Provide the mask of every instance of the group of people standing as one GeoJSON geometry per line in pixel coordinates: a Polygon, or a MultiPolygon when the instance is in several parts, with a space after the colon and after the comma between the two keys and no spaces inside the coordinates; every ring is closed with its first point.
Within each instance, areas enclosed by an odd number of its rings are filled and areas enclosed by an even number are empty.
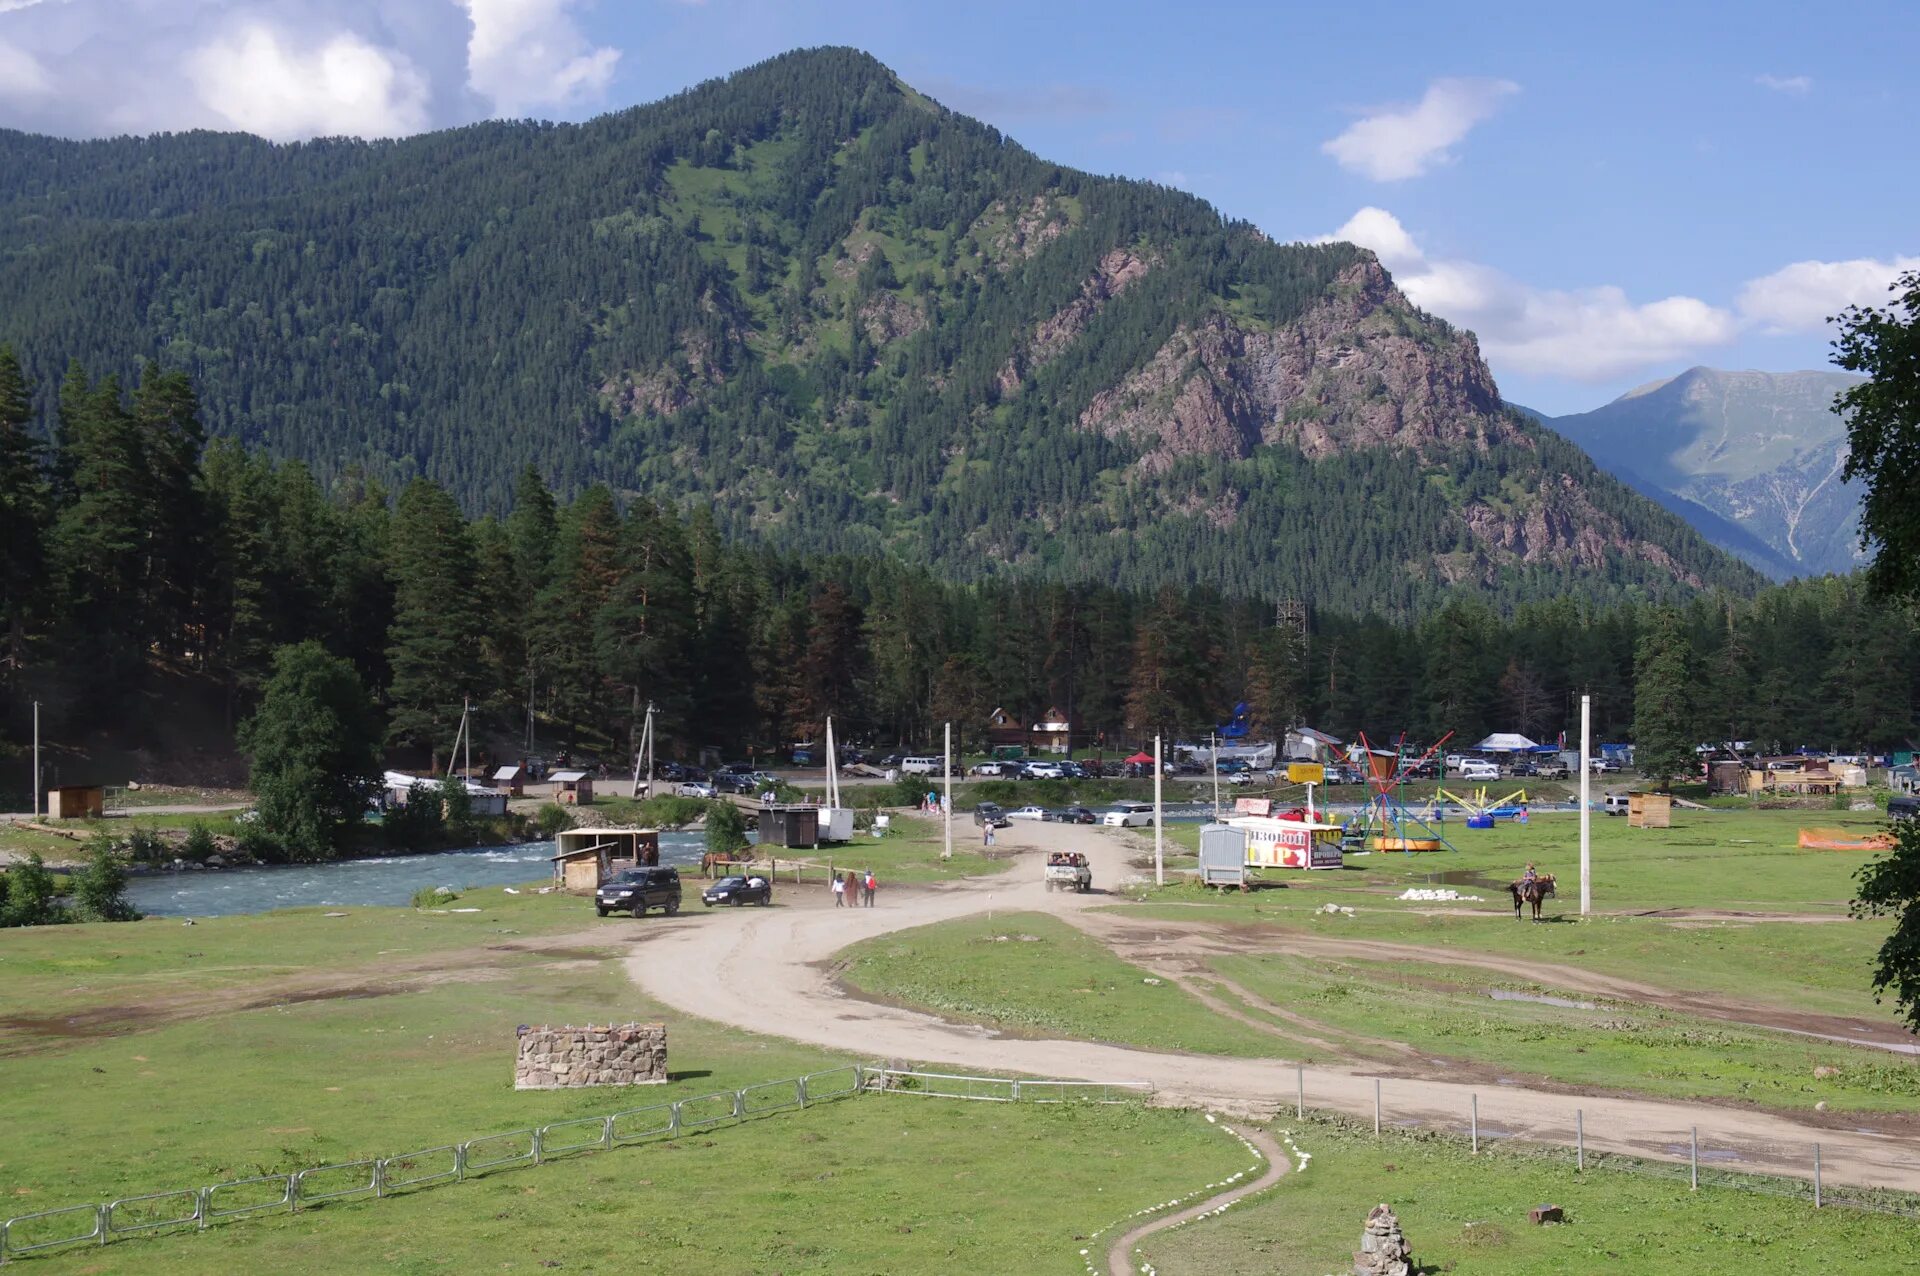
{"type": "Polygon", "coordinates": [[[874,907],[878,881],[872,871],[868,870],[864,874],[850,871],[832,877],[831,886],[835,907],[874,907]]]}

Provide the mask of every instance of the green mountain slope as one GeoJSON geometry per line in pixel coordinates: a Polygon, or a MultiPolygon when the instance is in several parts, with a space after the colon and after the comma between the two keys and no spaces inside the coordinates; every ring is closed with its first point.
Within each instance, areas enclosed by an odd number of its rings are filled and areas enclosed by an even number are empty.
{"type": "Polygon", "coordinates": [[[1776,577],[1851,571],[1864,561],[1859,545],[1857,485],[1841,482],[1840,472],[1849,451],[1844,422],[1833,410],[1833,399],[1860,378],[1838,372],[1805,371],[1780,374],[1694,368],[1674,378],[1645,386],[1591,412],[1553,419],[1546,423],[1583,446],[1602,466],[1682,513],[1709,539],[1776,577]]]}
{"type": "Polygon", "coordinates": [[[43,388],[58,380],[54,351],[102,370],[153,355],[194,375],[213,429],[307,461],[326,477],[359,463],[392,477],[426,473],[478,510],[502,508],[516,467],[531,456],[566,490],[600,478],[627,492],[710,502],[727,530],[803,552],[902,552],[963,578],[1007,569],[1146,587],[1170,581],[1404,613],[1457,586],[1511,601],[1570,593],[1600,597],[1755,584],[1753,575],[1550,432],[1503,408],[1473,338],[1414,310],[1371,256],[1348,245],[1281,245],[1178,191],[1062,169],[920,95],[863,53],[827,48],[790,54],[658,103],[573,126],[491,123],[383,144],[331,140],[290,147],[213,133],[82,143],[0,133],[0,339],[16,342],[43,388]]]}

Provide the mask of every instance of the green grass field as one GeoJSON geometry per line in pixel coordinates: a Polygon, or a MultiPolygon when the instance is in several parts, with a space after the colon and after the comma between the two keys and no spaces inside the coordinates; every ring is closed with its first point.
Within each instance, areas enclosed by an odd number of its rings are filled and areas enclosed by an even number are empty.
{"type": "Polygon", "coordinates": [[[1206,1272],[1213,1276],[1331,1273],[1349,1271],[1368,1209],[1384,1200],[1397,1212],[1420,1273],[1468,1272],[1476,1276],[1537,1276],[1541,1273],[1657,1273],[1661,1276],[1715,1276],[1733,1270],[1765,1271],[1770,1276],[1818,1276],[1912,1270],[1920,1263],[1920,1231],[1910,1219],[1811,1206],[1744,1192],[1706,1188],[1691,1194],[1684,1179],[1646,1178],[1610,1169],[1575,1175],[1565,1163],[1498,1147],[1475,1156],[1457,1142],[1389,1132],[1383,1139],[1335,1125],[1312,1122],[1291,1126],[1295,1140],[1312,1158],[1305,1173],[1287,1175],[1273,1190],[1218,1217],[1147,1238],[1143,1254],[1161,1273],[1206,1272]],[[1539,1203],[1560,1204],[1568,1220],[1560,1226],[1534,1226],[1526,1210],[1539,1203]]]}
{"type": "Polygon", "coordinates": [[[901,932],[855,945],[844,955],[843,979],[860,991],[880,999],[929,1008],[949,1018],[988,1025],[1010,1031],[1239,1056],[1266,1057],[1284,1054],[1288,1043],[1217,1015],[1174,984],[1151,979],[1139,968],[1113,956],[1102,944],[1054,918],[1034,912],[963,920],[901,932]]]}

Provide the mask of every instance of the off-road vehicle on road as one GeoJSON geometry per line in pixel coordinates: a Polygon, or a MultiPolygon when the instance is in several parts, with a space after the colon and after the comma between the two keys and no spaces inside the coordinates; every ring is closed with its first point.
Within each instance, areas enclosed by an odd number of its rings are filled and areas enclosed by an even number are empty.
{"type": "Polygon", "coordinates": [[[630,911],[635,918],[641,917],[649,908],[658,907],[670,915],[678,912],[682,896],[682,887],[677,869],[669,867],[644,867],[620,872],[598,888],[595,901],[597,914],[603,918],[613,911],[630,911]]]}
{"type": "Polygon", "coordinates": [[[1091,890],[1091,873],[1086,856],[1077,852],[1054,852],[1049,854],[1044,873],[1045,886],[1048,891],[1059,890],[1070,890],[1080,893],[1085,893],[1091,890]]]}

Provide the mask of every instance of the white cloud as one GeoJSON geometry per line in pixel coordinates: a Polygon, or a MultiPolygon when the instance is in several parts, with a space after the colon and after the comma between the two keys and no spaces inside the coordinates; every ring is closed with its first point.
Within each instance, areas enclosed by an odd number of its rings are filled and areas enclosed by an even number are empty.
{"type": "Polygon", "coordinates": [[[1451,150],[1476,124],[1492,116],[1503,99],[1519,91],[1519,85],[1503,79],[1445,78],[1432,81],[1420,102],[1384,108],[1355,122],[1320,148],[1343,167],[1379,181],[1395,181],[1420,176],[1435,165],[1452,162],[1451,150]]]}
{"type": "Polygon", "coordinates": [[[1755,83],[1770,90],[1791,95],[1804,95],[1810,92],[1814,83],[1811,77],[1804,75],[1780,76],[1769,74],[1761,74],[1754,77],[1755,83]]]}
{"type": "Polygon", "coordinates": [[[51,81],[38,59],[31,53],[4,40],[0,40],[0,98],[23,98],[44,96],[52,91],[51,81]]]}
{"type": "Polygon", "coordinates": [[[621,51],[610,47],[593,47],[567,12],[572,0],[459,0],[471,17],[472,33],[468,43],[468,86],[492,103],[496,116],[518,116],[537,108],[565,106],[602,94],[611,77],[621,51]]]}
{"type": "Polygon", "coordinates": [[[312,47],[303,47],[258,24],[206,44],[189,62],[188,75],[202,102],[230,126],[278,141],[324,135],[383,137],[406,135],[428,127],[428,85],[403,53],[374,46],[353,33],[337,34],[312,47]]]}
{"type": "Polygon", "coordinates": [[[1616,286],[1604,285],[1572,290],[1542,289],[1525,284],[1491,267],[1470,261],[1429,259],[1399,220],[1387,210],[1367,206],[1334,233],[1315,242],[1348,241],[1373,250],[1414,304],[1476,333],[1489,360],[1501,371],[1598,381],[1683,358],[1733,339],[1739,327],[1731,312],[1686,295],[1636,303],[1616,286]]]}
{"type": "Polygon", "coordinates": [[[1828,319],[1851,305],[1883,305],[1888,299],[1888,286],[1903,272],[1920,269],[1920,256],[1897,256],[1887,260],[1865,258],[1831,262],[1811,260],[1794,263],[1747,283],[1737,297],[1742,316],[1771,332],[1816,331],[1825,327],[1828,319]]]}
{"type": "Polygon", "coordinates": [[[394,135],[503,115],[568,114],[597,102],[610,83],[620,51],[591,42],[575,18],[589,0],[117,0],[92,2],[0,0],[4,31],[0,44],[0,125],[75,137],[202,128],[241,128],[279,139],[340,132],[369,136],[394,135]]]}

